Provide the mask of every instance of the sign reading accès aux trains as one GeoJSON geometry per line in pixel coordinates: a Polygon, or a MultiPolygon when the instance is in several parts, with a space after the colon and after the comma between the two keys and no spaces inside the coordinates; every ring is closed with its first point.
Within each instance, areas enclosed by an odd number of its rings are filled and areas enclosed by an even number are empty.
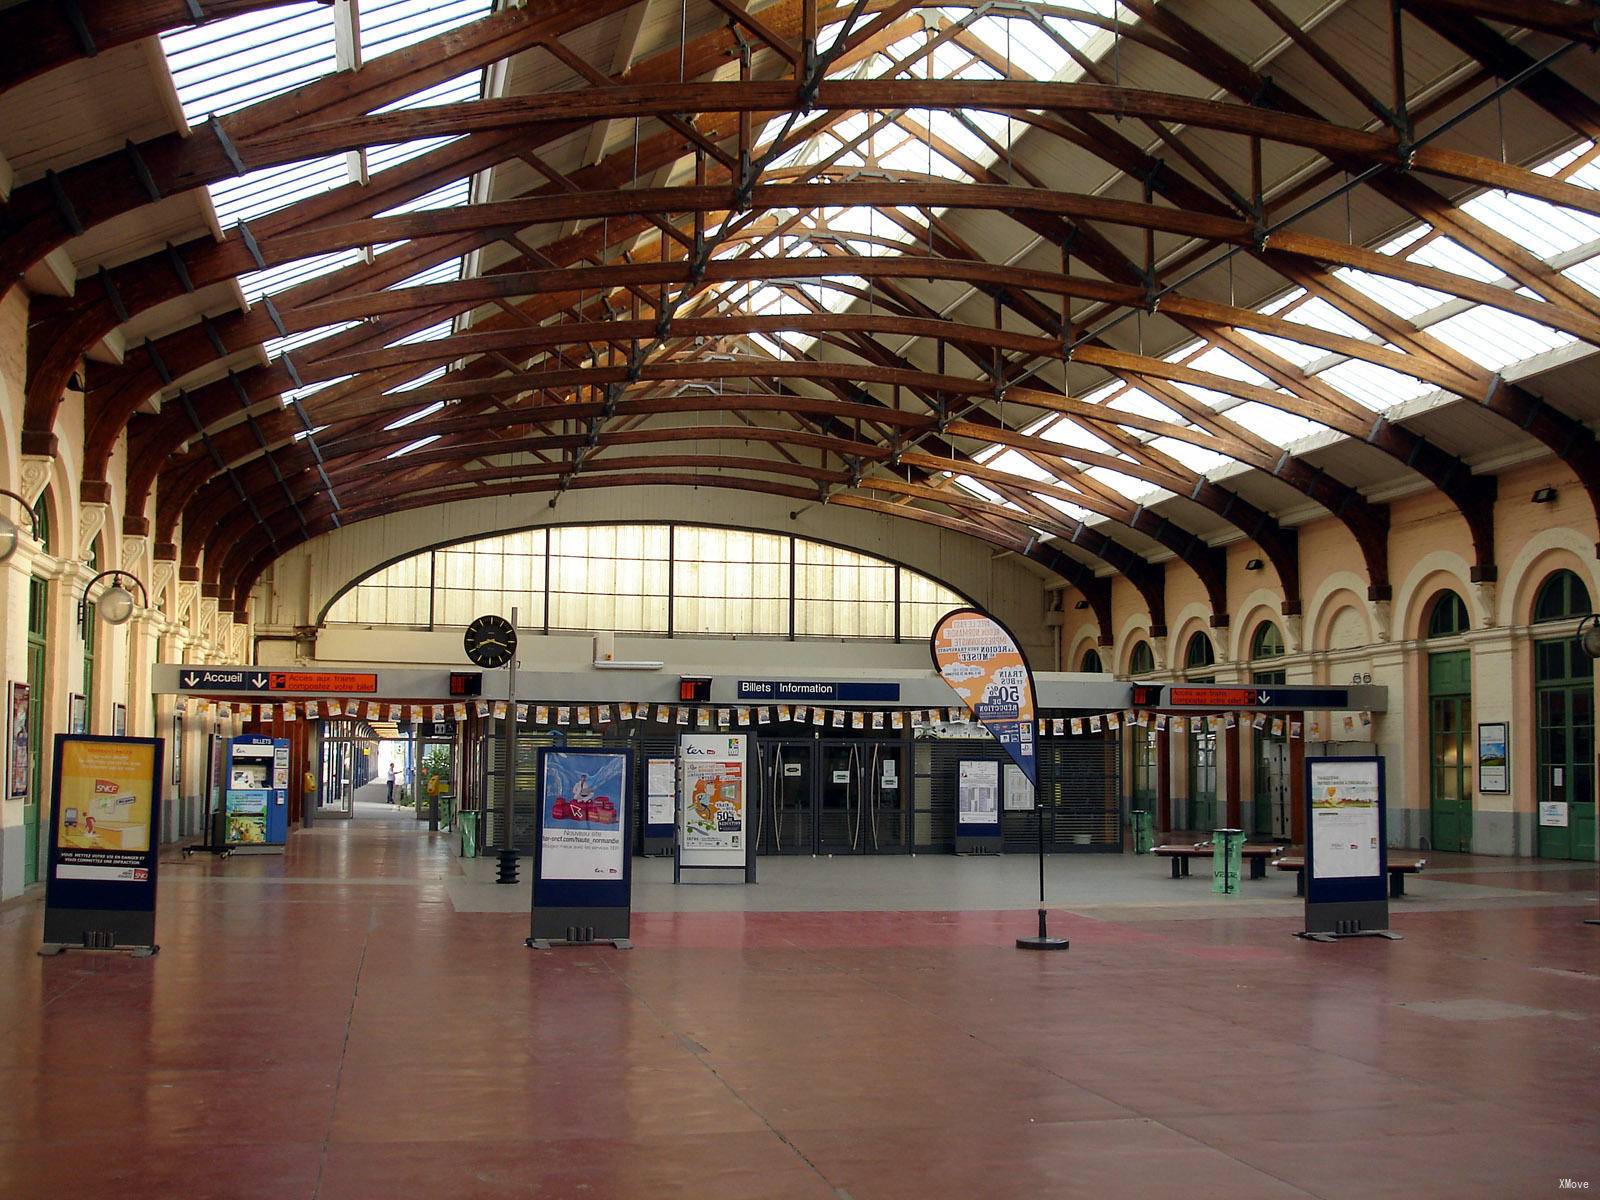
{"type": "Polygon", "coordinates": [[[320,692],[342,694],[377,693],[377,673],[280,671],[250,668],[183,668],[178,671],[178,684],[182,691],[237,692],[320,692]]]}

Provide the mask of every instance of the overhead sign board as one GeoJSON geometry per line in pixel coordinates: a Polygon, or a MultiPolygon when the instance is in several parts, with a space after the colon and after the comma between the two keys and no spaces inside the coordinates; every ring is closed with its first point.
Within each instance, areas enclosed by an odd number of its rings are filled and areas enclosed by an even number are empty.
{"type": "Polygon", "coordinates": [[[902,696],[899,683],[867,681],[824,681],[748,680],[737,680],[737,699],[781,701],[790,700],[802,701],[875,702],[898,702],[902,696]]]}
{"type": "Polygon", "coordinates": [[[1315,709],[1345,710],[1352,707],[1348,689],[1286,686],[1186,686],[1172,685],[1165,689],[1164,703],[1159,707],[1216,709],[1233,708],[1298,710],[1315,709]]]}
{"type": "Polygon", "coordinates": [[[377,673],[345,672],[289,672],[247,668],[185,668],[178,670],[179,689],[188,692],[309,692],[339,694],[372,694],[378,691],[377,673]]]}

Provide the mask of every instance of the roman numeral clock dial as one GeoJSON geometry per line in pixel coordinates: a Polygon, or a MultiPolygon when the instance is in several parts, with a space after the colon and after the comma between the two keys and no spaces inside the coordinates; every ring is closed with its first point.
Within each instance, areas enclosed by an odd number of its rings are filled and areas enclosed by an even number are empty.
{"type": "Polygon", "coordinates": [[[464,648],[469,659],[476,666],[492,669],[507,665],[516,649],[517,639],[515,628],[504,618],[494,614],[477,617],[468,627],[464,636],[464,648]]]}

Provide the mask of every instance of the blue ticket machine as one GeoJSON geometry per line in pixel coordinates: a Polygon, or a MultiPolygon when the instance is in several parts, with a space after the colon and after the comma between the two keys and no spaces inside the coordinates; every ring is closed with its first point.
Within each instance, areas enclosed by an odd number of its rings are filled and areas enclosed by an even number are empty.
{"type": "Polygon", "coordinates": [[[289,749],[287,740],[258,736],[243,736],[230,739],[225,767],[226,789],[226,842],[231,846],[283,846],[287,839],[287,812],[289,749]]]}

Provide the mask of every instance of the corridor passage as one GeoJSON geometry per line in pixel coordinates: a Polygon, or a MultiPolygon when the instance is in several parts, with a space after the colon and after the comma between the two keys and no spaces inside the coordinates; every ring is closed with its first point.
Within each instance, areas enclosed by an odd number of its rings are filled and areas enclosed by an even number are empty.
{"type": "MultiPolygon", "coordinates": [[[[38,956],[41,905],[32,895],[0,907],[0,1064],[9,1114],[0,1131],[0,1197],[136,1197],[244,1200],[549,1197],[841,1198],[1012,1197],[1526,1197],[1556,1194],[1562,1177],[1600,1183],[1594,1080],[1600,1077],[1600,930],[1579,923],[1593,909],[1593,872],[1566,864],[1464,857],[1394,907],[1402,942],[1301,943],[1289,878],[1236,908],[1145,858],[1053,860],[1052,876],[1083,881],[1051,924],[1073,939],[1069,953],[1031,956],[1011,947],[1032,916],[1016,909],[898,910],[873,887],[873,911],[648,911],[635,915],[636,949],[524,949],[525,913],[459,910],[451,895],[464,886],[450,838],[399,820],[351,820],[295,834],[284,857],[162,862],[159,956],[38,956]]],[[[826,872],[845,896],[874,864],[797,860],[754,888],[678,888],[686,901],[792,893],[807,872],[826,872]]],[[[896,864],[935,880],[998,878],[1016,863],[939,857],[896,864]]]]}

